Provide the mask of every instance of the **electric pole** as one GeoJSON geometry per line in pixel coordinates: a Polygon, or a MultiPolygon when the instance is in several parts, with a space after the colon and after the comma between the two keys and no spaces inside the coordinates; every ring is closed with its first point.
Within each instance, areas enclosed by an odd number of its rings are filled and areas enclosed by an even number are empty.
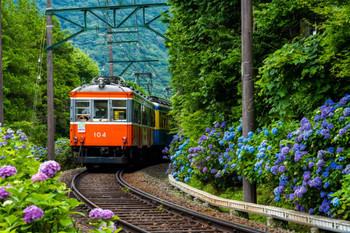
{"type": "MultiPolygon", "coordinates": [[[[242,133],[245,138],[248,138],[248,132],[254,132],[254,91],[253,68],[253,28],[252,5],[252,0],[241,0],[241,24],[242,30],[241,34],[242,40],[241,44],[242,48],[242,62],[241,66],[242,72],[242,119],[243,129],[242,133]]],[[[243,201],[253,203],[257,203],[256,187],[256,183],[251,183],[243,176],[243,201]]]]}
{"type": "Polygon", "coordinates": [[[1,14],[2,13],[1,6],[1,0],[0,1],[0,123],[2,128],[4,124],[4,108],[3,104],[4,100],[3,91],[3,73],[2,56],[2,31],[1,14]]]}
{"type": "MultiPolygon", "coordinates": [[[[54,145],[55,141],[54,136],[55,132],[54,111],[54,101],[53,78],[53,50],[49,49],[47,52],[47,136],[48,160],[55,160],[54,151],[54,145]]],[[[46,28],[47,32],[47,47],[52,46],[53,42],[53,35],[52,14],[46,15],[47,19],[47,24],[46,28]]],[[[47,0],[47,10],[52,10],[52,0],[47,0]]]]}

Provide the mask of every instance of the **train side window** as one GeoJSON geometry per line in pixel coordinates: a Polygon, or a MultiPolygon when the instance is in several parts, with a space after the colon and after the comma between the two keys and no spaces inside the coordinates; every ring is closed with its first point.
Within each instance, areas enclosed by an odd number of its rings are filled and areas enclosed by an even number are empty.
{"type": "Polygon", "coordinates": [[[126,121],[126,100],[112,100],[112,118],[111,116],[112,121],[126,121]]]}
{"type": "Polygon", "coordinates": [[[141,119],[140,114],[140,104],[136,102],[134,102],[133,118],[133,122],[136,123],[140,123],[140,117],[141,119]]]}
{"type": "Polygon", "coordinates": [[[90,111],[90,104],[89,100],[79,100],[75,102],[75,120],[78,121],[89,121],[90,119],[91,114],[90,111]]]}
{"type": "Polygon", "coordinates": [[[108,121],[108,100],[94,100],[94,117],[93,121],[108,121]]]}
{"type": "Polygon", "coordinates": [[[160,112],[160,128],[165,128],[165,114],[162,112],[160,112]]]}
{"type": "Polygon", "coordinates": [[[151,126],[154,127],[155,127],[155,112],[152,108],[151,110],[151,126]]]}
{"type": "Polygon", "coordinates": [[[148,112],[146,106],[142,105],[142,124],[144,125],[148,125],[148,114],[147,114],[148,112]]]}

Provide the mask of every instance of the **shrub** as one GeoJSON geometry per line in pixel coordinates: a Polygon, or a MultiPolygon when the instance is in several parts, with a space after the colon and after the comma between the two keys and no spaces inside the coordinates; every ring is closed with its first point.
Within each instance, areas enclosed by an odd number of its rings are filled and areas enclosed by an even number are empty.
{"type": "Polygon", "coordinates": [[[273,189],[276,204],[280,202],[285,206],[294,205],[296,210],[315,214],[348,218],[349,212],[349,194],[345,187],[341,186],[342,180],[348,182],[349,177],[343,177],[350,173],[350,144],[349,140],[350,134],[350,96],[346,95],[337,104],[330,100],[314,112],[312,121],[304,117],[300,122],[275,122],[261,129],[257,129],[256,133],[248,132],[248,138],[243,138],[241,122],[229,127],[224,123],[216,123],[213,128],[207,128],[205,133],[195,142],[185,138],[182,134],[175,136],[170,148],[166,150],[171,161],[168,172],[174,175],[175,179],[187,182],[193,178],[213,183],[222,188],[229,187],[243,176],[252,182],[260,184],[269,184],[273,189]]]}

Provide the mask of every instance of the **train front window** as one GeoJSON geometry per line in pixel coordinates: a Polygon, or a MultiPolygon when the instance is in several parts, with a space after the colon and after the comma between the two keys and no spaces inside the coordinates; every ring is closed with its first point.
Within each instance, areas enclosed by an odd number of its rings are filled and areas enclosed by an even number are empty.
{"type": "Polygon", "coordinates": [[[126,100],[112,100],[112,118],[111,116],[112,121],[126,121],[126,100]]]}
{"type": "Polygon", "coordinates": [[[93,120],[96,121],[108,121],[108,100],[95,100],[93,101],[94,105],[94,115],[93,120]]]}
{"type": "Polygon", "coordinates": [[[91,116],[90,109],[90,102],[87,100],[77,100],[75,103],[75,120],[78,121],[89,121],[91,116]]]}

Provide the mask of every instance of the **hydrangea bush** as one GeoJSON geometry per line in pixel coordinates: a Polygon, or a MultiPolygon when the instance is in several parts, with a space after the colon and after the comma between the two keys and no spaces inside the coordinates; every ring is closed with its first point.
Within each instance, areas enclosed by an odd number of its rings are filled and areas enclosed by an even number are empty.
{"type": "Polygon", "coordinates": [[[74,225],[74,221],[68,216],[74,213],[73,209],[80,204],[76,199],[67,199],[67,190],[64,183],[57,182],[60,165],[54,161],[47,161],[42,164],[41,149],[28,142],[28,138],[19,130],[16,132],[10,129],[0,128],[0,232],[77,232],[74,225]]]}
{"type": "Polygon", "coordinates": [[[123,229],[121,228],[117,228],[114,223],[114,221],[119,219],[119,217],[115,215],[114,214],[111,210],[105,209],[95,208],[90,211],[89,215],[90,219],[92,222],[90,224],[94,225],[100,228],[97,229],[90,232],[100,233],[104,232],[105,233],[115,233],[119,232],[123,229]]]}
{"type": "Polygon", "coordinates": [[[176,180],[182,180],[186,182],[193,178],[220,184],[224,187],[229,187],[243,176],[252,182],[259,184],[267,184],[273,188],[274,198],[276,205],[293,206],[296,210],[312,214],[342,217],[347,219],[350,211],[349,192],[341,184],[346,178],[349,183],[350,163],[350,149],[349,145],[350,127],[350,96],[346,95],[337,103],[329,100],[313,113],[313,117],[309,119],[305,117],[299,122],[276,122],[261,129],[257,129],[255,133],[249,132],[246,138],[242,136],[242,127],[241,122],[231,126],[226,126],[226,123],[216,123],[213,128],[207,128],[205,132],[196,142],[188,140],[182,133],[175,135],[170,147],[163,150],[171,161],[167,172],[173,174],[176,180]]]}

